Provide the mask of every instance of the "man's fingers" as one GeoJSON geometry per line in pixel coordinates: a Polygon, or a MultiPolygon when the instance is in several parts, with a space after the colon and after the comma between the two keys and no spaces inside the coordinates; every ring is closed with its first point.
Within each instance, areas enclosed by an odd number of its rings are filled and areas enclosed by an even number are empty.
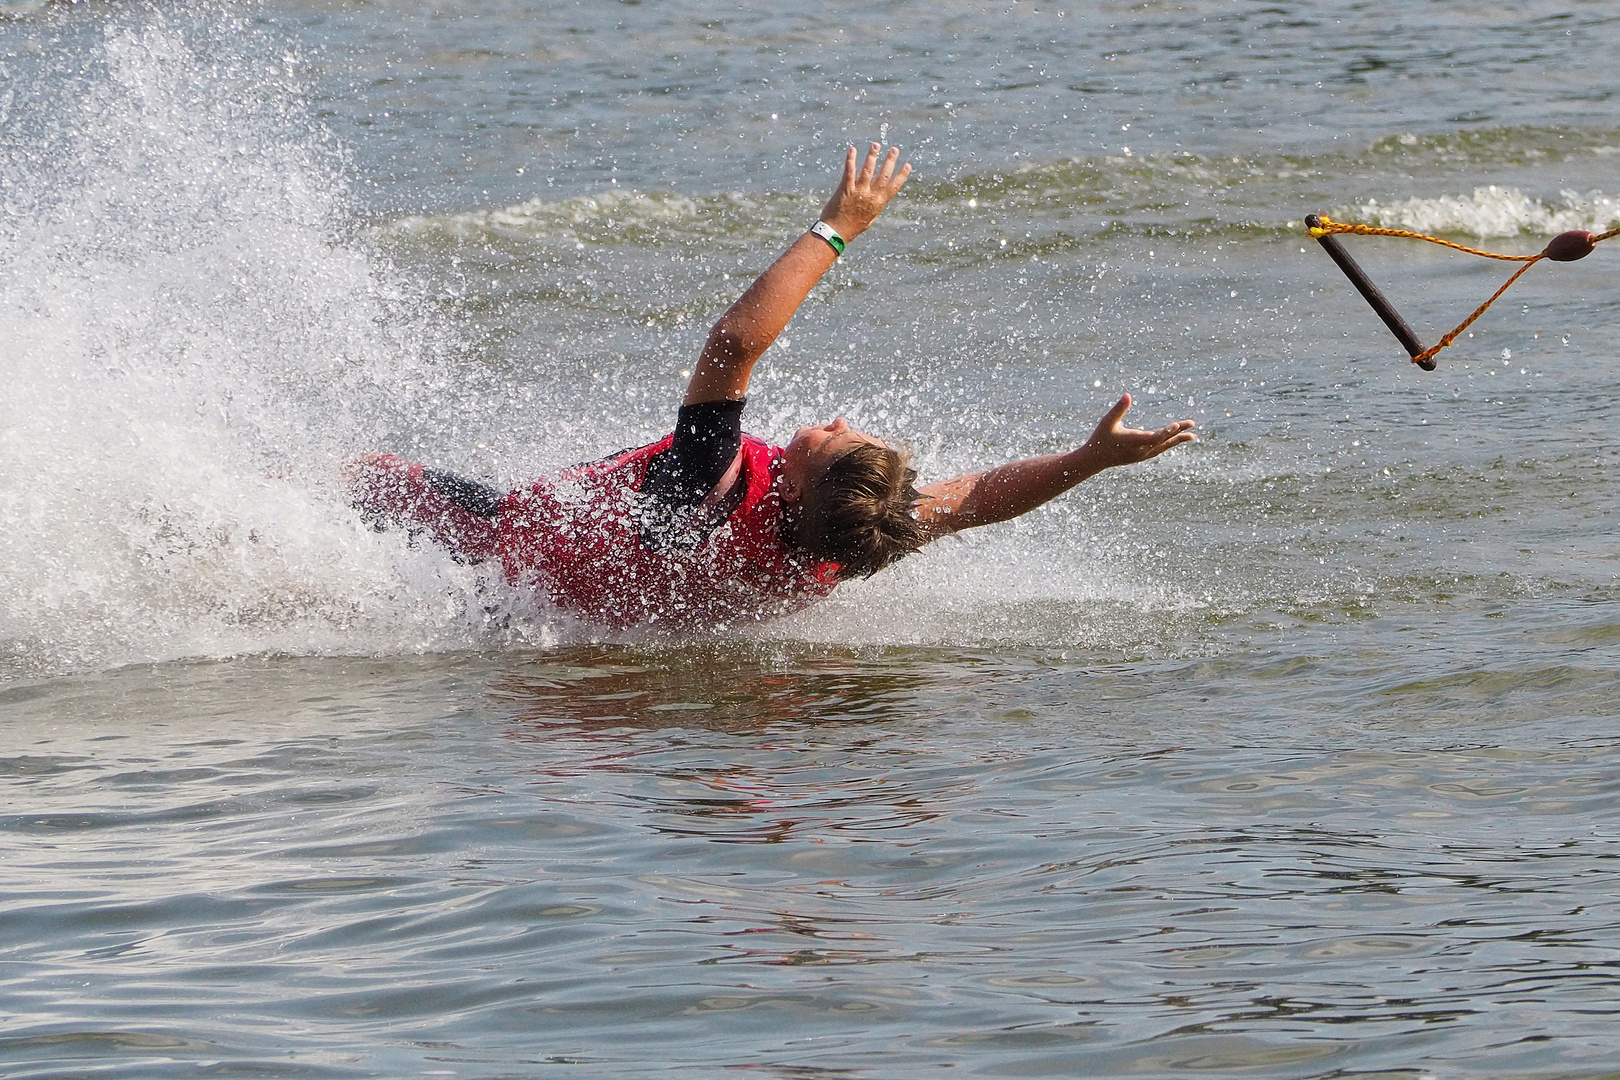
{"type": "Polygon", "coordinates": [[[1153,434],[1154,441],[1166,448],[1183,443],[1192,441],[1196,438],[1191,429],[1195,426],[1193,421],[1189,419],[1184,419],[1166,426],[1153,434]]]}
{"type": "Polygon", "coordinates": [[[875,174],[881,151],[881,144],[872,142],[861,171],[859,179],[863,184],[869,184],[875,174]]]}
{"type": "Polygon", "coordinates": [[[889,185],[894,175],[900,152],[899,147],[895,146],[889,149],[883,160],[881,170],[878,175],[878,182],[885,186],[889,185]]]}
{"type": "Polygon", "coordinates": [[[912,165],[908,162],[901,167],[896,175],[892,185],[893,190],[896,192],[903,186],[912,171],[912,165]]]}
{"type": "Polygon", "coordinates": [[[1195,426],[1192,420],[1180,420],[1156,430],[1121,429],[1119,434],[1154,442],[1165,441],[1179,434],[1188,432],[1195,426]]]}
{"type": "Polygon", "coordinates": [[[1155,457],[1177,446],[1195,441],[1196,437],[1191,431],[1183,429],[1168,438],[1157,441],[1152,448],[1151,456],[1155,457]]]}
{"type": "Polygon", "coordinates": [[[1108,426],[1118,425],[1128,411],[1132,404],[1130,396],[1127,392],[1112,406],[1104,416],[1102,423],[1108,426]]]}
{"type": "Polygon", "coordinates": [[[857,174],[857,149],[852,143],[847,149],[843,179],[846,186],[854,180],[857,174]]]}

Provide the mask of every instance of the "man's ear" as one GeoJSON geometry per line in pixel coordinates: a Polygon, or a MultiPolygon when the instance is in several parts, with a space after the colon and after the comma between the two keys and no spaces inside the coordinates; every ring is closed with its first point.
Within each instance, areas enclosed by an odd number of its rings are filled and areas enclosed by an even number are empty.
{"type": "Polygon", "coordinates": [[[796,506],[802,501],[804,492],[802,487],[793,481],[783,477],[780,486],[780,497],[784,505],[791,506],[796,506]]]}

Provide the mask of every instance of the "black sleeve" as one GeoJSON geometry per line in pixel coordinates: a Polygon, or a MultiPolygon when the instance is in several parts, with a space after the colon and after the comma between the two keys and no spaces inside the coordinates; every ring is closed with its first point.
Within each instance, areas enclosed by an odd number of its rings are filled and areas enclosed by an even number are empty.
{"type": "Polygon", "coordinates": [[[424,467],[423,475],[428,487],[460,508],[480,517],[494,518],[497,514],[505,493],[488,485],[431,467],[424,467]]]}
{"type": "Polygon", "coordinates": [[[744,400],[722,400],[680,406],[672,446],[651,460],[641,490],[669,509],[696,506],[724,477],[741,446],[741,418],[744,400]]]}

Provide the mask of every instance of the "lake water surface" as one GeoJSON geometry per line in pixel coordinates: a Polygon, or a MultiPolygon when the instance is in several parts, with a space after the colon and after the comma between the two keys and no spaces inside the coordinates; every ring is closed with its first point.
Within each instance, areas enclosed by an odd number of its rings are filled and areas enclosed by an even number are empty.
{"type": "MultiPolygon", "coordinates": [[[[9,1077],[827,1076],[1612,1077],[1620,1054],[1620,454],[1615,445],[1620,241],[1575,264],[1538,265],[1428,373],[1419,372],[1301,228],[1308,212],[1418,229],[1501,251],[1535,252],[1557,231],[1620,225],[1619,15],[1607,4],[890,3],[863,5],[384,3],[0,4],[0,1072],[9,1077]],[[1137,469],[1102,476],[1024,520],[947,542],[794,618],[741,633],[603,637],[398,534],[368,532],[343,501],[337,463],[358,449],[387,448],[504,484],[662,435],[707,326],[820,208],[848,140],[901,143],[918,173],[878,225],[854,244],[760,366],[745,425],[773,440],[835,416],[912,447],[926,480],[1076,444],[1121,391],[1143,426],[1193,416],[1202,441],[1137,469]]],[[[1452,326],[1508,276],[1503,266],[1400,241],[1347,241],[1426,341],[1452,326]]]]}

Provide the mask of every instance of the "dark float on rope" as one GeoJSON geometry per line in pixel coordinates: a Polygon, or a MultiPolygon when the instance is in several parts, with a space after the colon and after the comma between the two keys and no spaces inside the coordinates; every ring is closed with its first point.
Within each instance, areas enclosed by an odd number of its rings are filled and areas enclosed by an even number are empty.
{"type": "Polygon", "coordinates": [[[1585,257],[1594,250],[1595,240],[1592,233],[1580,230],[1574,230],[1560,234],[1552,239],[1542,253],[1552,261],[1565,262],[1576,261],[1585,257]]]}

